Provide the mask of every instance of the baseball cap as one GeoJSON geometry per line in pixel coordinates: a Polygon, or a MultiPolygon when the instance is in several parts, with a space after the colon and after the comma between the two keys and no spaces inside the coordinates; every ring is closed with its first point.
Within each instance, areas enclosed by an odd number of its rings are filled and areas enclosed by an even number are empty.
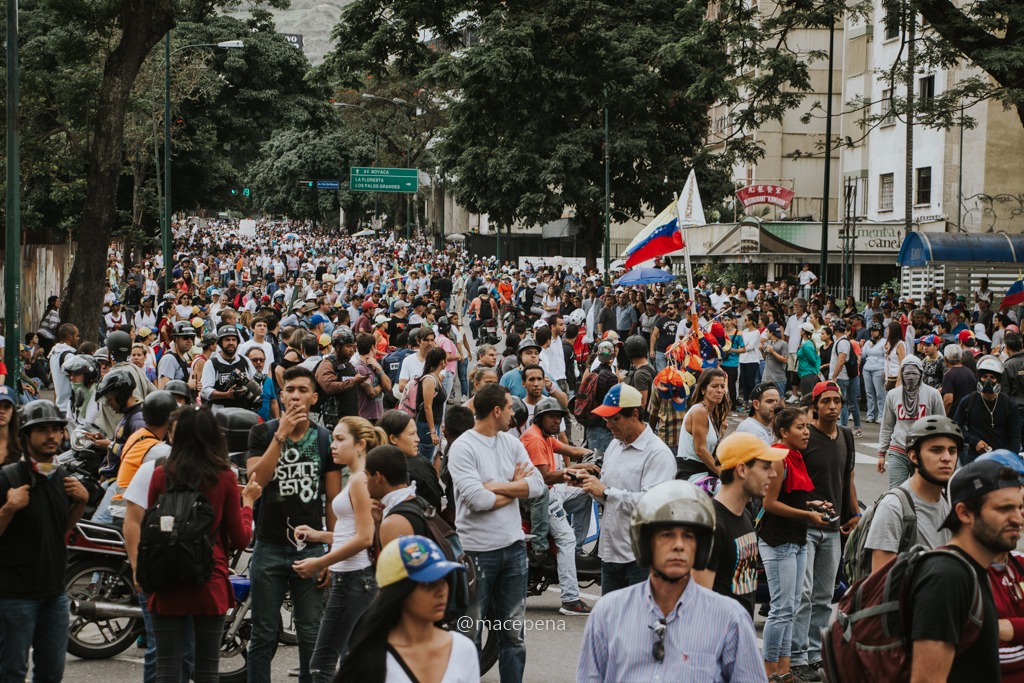
{"type": "Polygon", "coordinates": [[[601,406],[594,409],[591,413],[603,417],[608,417],[617,414],[623,408],[628,408],[641,407],[642,403],[642,397],[639,391],[630,385],[620,383],[611,388],[607,393],[601,406]]]}
{"type": "Polygon", "coordinates": [[[324,333],[319,336],[318,341],[318,345],[322,348],[331,346],[332,340],[331,335],[324,333]]]}
{"type": "Polygon", "coordinates": [[[14,395],[13,390],[9,386],[5,385],[0,385],[0,403],[5,401],[13,405],[17,405],[14,395]]]}
{"type": "Polygon", "coordinates": [[[407,308],[408,307],[408,303],[402,300],[398,300],[394,302],[394,306],[395,310],[407,308]]]}
{"type": "Polygon", "coordinates": [[[810,333],[814,333],[815,329],[812,323],[808,322],[803,322],[800,326],[800,330],[810,333]]]}
{"type": "Polygon", "coordinates": [[[777,323],[774,322],[769,324],[767,328],[770,334],[777,335],[781,335],[782,331],[781,326],[777,323]]]}
{"type": "Polygon", "coordinates": [[[971,339],[975,336],[971,331],[967,330],[962,330],[957,336],[958,342],[962,343],[971,339]]]}
{"type": "Polygon", "coordinates": [[[365,311],[376,309],[377,305],[372,299],[368,299],[362,303],[361,309],[365,311]]]}
{"type": "Polygon", "coordinates": [[[721,469],[733,469],[739,464],[749,462],[756,459],[772,462],[783,460],[788,454],[788,449],[770,446],[753,434],[741,432],[737,432],[726,437],[719,443],[715,452],[720,464],[721,469]]]}
{"type": "Polygon", "coordinates": [[[315,314],[310,318],[309,325],[314,326],[320,324],[324,324],[328,322],[327,318],[319,314],[315,314]]]}
{"type": "Polygon", "coordinates": [[[956,516],[955,508],[958,503],[970,501],[989,493],[1004,488],[1015,488],[1021,486],[1017,473],[999,462],[992,460],[976,460],[956,470],[947,485],[947,496],[951,509],[939,529],[948,528],[956,516]]]}
{"type": "Polygon", "coordinates": [[[434,541],[424,536],[401,536],[387,544],[382,550],[377,560],[376,573],[377,585],[382,588],[407,579],[420,583],[431,583],[445,577],[454,571],[465,570],[464,566],[460,563],[446,560],[443,553],[434,541]]]}
{"type": "Polygon", "coordinates": [[[271,299],[272,298],[268,295],[264,295],[260,298],[261,303],[270,303],[271,299]]]}
{"type": "Polygon", "coordinates": [[[293,304],[292,309],[296,311],[301,310],[305,305],[306,304],[302,301],[298,301],[293,304]]]}
{"type": "Polygon", "coordinates": [[[937,345],[941,344],[941,339],[937,335],[933,334],[926,334],[916,340],[915,339],[915,343],[924,344],[937,345]]]}
{"type": "Polygon", "coordinates": [[[137,333],[137,337],[144,339],[148,337],[153,334],[152,330],[148,326],[143,326],[139,328],[137,333]]]}
{"type": "Polygon", "coordinates": [[[821,381],[815,384],[812,391],[812,400],[816,401],[821,394],[827,391],[833,391],[838,392],[842,397],[842,391],[838,384],[833,381],[830,380],[826,381],[821,381]]]}
{"type": "Polygon", "coordinates": [[[392,319],[384,314],[378,314],[374,319],[374,323],[377,325],[383,324],[388,322],[392,319]]]}

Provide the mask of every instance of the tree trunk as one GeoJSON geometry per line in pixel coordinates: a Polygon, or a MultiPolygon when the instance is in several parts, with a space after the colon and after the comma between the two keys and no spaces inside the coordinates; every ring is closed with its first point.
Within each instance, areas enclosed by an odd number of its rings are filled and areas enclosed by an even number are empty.
{"type": "Polygon", "coordinates": [[[82,341],[97,339],[102,303],[103,280],[108,246],[115,226],[118,183],[123,166],[123,135],[125,114],[133,85],[142,64],[152,49],[174,25],[174,7],[171,0],[122,0],[120,7],[120,21],[122,32],[119,43],[107,57],[97,103],[96,120],[90,151],[86,194],[81,224],[76,232],[78,245],[63,311],[65,319],[79,327],[82,341]]]}
{"type": "Polygon", "coordinates": [[[587,271],[598,268],[598,260],[602,253],[604,242],[604,238],[602,217],[596,214],[577,216],[581,226],[581,231],[577,236],[577,240],[583,240],[584,254],[586,258],[586,267],[587,271]]]}

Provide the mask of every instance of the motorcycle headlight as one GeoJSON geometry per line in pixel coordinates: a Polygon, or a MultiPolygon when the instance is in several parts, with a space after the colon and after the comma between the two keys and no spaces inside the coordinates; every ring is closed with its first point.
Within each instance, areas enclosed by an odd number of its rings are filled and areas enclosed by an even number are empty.
{"type": "Polygon", "coordinates": [[[76,451],[82,451],[90,449],[93,444],[93,440],[84,429],[77,429],[72,432],[70,440],[72,449],[76,451]]]}

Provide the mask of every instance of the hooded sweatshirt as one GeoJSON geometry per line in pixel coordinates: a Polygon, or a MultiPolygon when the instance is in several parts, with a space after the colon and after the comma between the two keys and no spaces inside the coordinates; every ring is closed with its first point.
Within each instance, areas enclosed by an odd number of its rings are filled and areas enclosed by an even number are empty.
{"type": "Polygon", "coordinates": [[[900,371],[901,385],[887,392],[879,436],[879,453],[883,454],[891,450],[905,455],[906,436],[915,421],[929,415],[945,416],[941,392],[923,383],[923,367],[920,359],[908,354],[901,363],[900,371]]]}

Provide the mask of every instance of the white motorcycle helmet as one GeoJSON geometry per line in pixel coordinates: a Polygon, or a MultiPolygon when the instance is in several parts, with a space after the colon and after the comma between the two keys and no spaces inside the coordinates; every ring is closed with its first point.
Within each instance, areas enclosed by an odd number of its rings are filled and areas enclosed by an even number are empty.
{"type": "MultiPolygon", "coordinates": [[[[986,355],[979,358],[977,362],[976,372],[979,377],[984,373],[991,373],[1000,378],[1003,376],[1004,368],[1003,364],[998,357],[991,355],[986,355]]],[[[997,380],[993,386],[989,387],[992,391],[988,392],[998,394],[1001,388],[1000,382],[997,380]]],[[[985,383],[978,381],[978,392],[984,392],[984,387],[985,383]]]]}
{"type": "Polygon", "coordinates": [[[566,323],[578,326],[582,325],[585,322],[586,314],[583,309],[574,309],[566,318],[566,323]]]}

